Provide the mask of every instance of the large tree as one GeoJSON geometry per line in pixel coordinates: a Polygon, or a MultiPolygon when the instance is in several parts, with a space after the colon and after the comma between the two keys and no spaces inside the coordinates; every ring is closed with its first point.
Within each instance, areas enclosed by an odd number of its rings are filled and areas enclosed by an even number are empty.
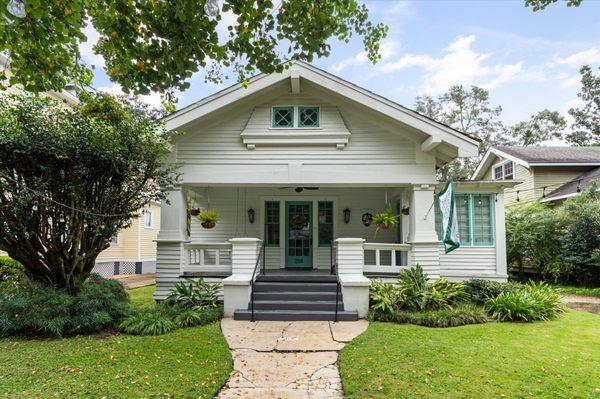
{"type": "Polygon", "coordinates": [[[72,292],[75,288],[77,279],[84,279],[89,275],[100,252],[108,248],[110,240],[120,229],[127,227],[142,208],[151,201],[164,199],[165,194],[160,188],[172,185],[176,178],[174,166],[165,161],[169,146],[160,123],[147,116],[147,112],[122,99],[116,99],[108,95],[83,93],[78,107],[65,107],[54,100],[37,95],[13,95],[0,98],[0,248],[23,264],[32,278],[72,292]]]}
{"type": "Polygon", "coordinates": [[[498,140],[504,144],[523,146],[530,146],[539,145],[552,140],[558,140],[563,138],[563,133],[567,124],[566,119],[557,111],[551,111],[546,109],[531,116],[529,120],[519,122],[508,129],[505,135],[498,140]]]}
{"type": "Polygon", "coordinates": [[[374,62],[379,58],[379,43],[388,31],[386,25],[369,22],[368,9],[357,0],[281,0],[276,3],[271,0],[223,0],[221,7],[218,0],[143,0],[129,1],[107,0],[0,0],[0,51],[11,58],[11,83],[21,83],[29,91],[59,90],[69,83],[88,85],[91,80],[91,71],[81,61],[79,43],[86,40],[84,29],[89,22],[101,36],[93,51],[105,57],[107,75],[127,92],[146,94],[150,91],[165,93],[176,89],[185,90],[193,73],[208,67],[210,79],[220,80],[223,68],[233,67],[241,81],[258,70],[267,73],[283,70],[286,60],[300,60],[311,61],[316,57],[327,56],[331,50],[327,39],[334,38],[347,42],[354,33],[362,36],[368,58],[374,62]],[[219,23],[223,23],[226,34],[219,36],[219,23]],[[224,23],[223,15],[232,15],[231,23],[224,23]]]}
{"type": "MultiPolygon", "coordinates": [[[[501,106],[492,106],[489,102],[489,93],[484,89],[474,86],[468,89],[461,85],[451,86],[450,90],[436,98],[429,96],[418,96],[415,101],[415,110],[435,120],[457,129],[462,132],[469,134],[481,140],[479,147],[480,155],[484,153],[489,146],[496,143],[503,130],[503,126],[499,118],[502,110],[501,106]]],[[[478,161],[477,157],[470,159],[458,159],[449,163],[439,170],[438,176],[444,180],[450,177],[457,179],[466,179],[474,168],[478,161]]]]}
{"type": "Polygon", "coordinates": [[[572,108],[568,111],[574,120],[572,127],[573,131],[566,136],[567,142],[577,146],[596,145],[600,145],[600,74],[594,75],[591,67],[586,65],[580,69],[582,87],[578,96],[583,102],[582,108],[572,108]]]}

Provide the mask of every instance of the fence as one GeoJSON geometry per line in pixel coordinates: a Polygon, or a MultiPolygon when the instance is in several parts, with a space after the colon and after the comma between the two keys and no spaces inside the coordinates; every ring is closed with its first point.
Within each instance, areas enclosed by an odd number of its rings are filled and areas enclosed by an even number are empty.
{"type": "Polygon", "coordinates": [[[100,262],[95,265],[92,271],[94,273],[100,274],[102,276],[110,276],[122,274],[142,274],[143,262],[139,261],[138,262],[132,261],[116,261],[112,262],[100,262]]]}

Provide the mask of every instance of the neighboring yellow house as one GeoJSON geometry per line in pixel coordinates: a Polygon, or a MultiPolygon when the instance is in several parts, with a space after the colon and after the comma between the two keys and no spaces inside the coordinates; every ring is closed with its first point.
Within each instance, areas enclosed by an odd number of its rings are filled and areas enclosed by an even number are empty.
{"type": "Polygon", "coordinates": [[[156,240],[160,227],[160,204],[153,203],[149,206],[144,208],[138,217],[133,220],[131,226],[122,230],[113,238],[110,248],[104,251],[98,256],[95,271],[102,275],[123,274],[134,274],[154,272],[156,263],[156,240]]]}
{"type": "Polygon", "coordinates": [[[529,147],[507,146],[490,147],[472,175],[470,180],[518,180],[523,182],[513,188],[505,190],[505,203],[509,204],[518,201],[528,201],[536,199],[553,204],[558,204],[568,197],[576,195],[591,182],[600,178],[600,147],[549,147],[535,146],[529,147]]]}
{"type": "MultiPolygon", "coordinates": [[[[132,221],[132,226],[120,231],[111,244],[110,248],[102,252],[98,257],[97,264],[94,271],[104,275],[111,275],[117,273],[123,274],[146,273],[155,271],[156,255],[156,245],[155,241],[160,227],[160,204],[154,203],[145,208],[138,218],[132,221]]],[[[77,104],[76,90],[68,88],[60,92],[51,91],[44,94],[63,102],[67,107],[77,104]]],[[[13,86],[0,90],[0,94],[5,93],[17,93],[23,90],[18,86],[13,86]]],[[[0,53],[0,68],[4,69],[9,61],[6,56],[0,53]]],[[[0,256],[7,256],[6,252],[0,251],[0,256]]],[[[7,75],[11,76],[8,70],[7,75]]]]}

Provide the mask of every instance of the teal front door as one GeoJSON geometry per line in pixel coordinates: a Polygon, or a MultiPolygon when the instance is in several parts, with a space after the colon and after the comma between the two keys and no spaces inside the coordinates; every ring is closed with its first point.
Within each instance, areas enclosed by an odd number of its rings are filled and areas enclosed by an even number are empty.
{"type": "Polygon", "coordinates": [[[286,246],[285,267],[291,269],[311,269],[313,265],[312,254],[312,202],[286,202],[286,246]]]}

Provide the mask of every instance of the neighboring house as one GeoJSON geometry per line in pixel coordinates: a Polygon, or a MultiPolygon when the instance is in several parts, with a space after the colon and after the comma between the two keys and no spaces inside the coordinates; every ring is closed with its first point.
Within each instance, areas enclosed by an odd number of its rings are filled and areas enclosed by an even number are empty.
{"type": "Polygon", "coordinates": [[[96,266],[93,271],[102,275],[125,274],[137,274],[154,272],[156,263],[156,242],[157,236],[160,229],[160,204],[153,202],[150,206],[146,207],[142,210],[137,218],[133,219],[130,226],[120,231],[111,241],[111,246],[99,255],[96,262],[96,266]]]}
{"type": "Polygon", "coordinates": [[[598,179],[600,163],[600,147],[548,147],[536,146],[528,147],[506,146],[496,146],[488,149],[482,160],[472,175],[472,180],[520,180],[519,184],[505,191],[505,200],[506,204],[537,199],[544,202],[559,203],[570,196],[576,195],[592,181],[598,179]]]}
{"type": "Polygon", "coordinates": [[[480,278],[502,281],[507,280],[505,247],[503,187],[513,186],[512,182],[474,181],[458,182],[458,209],[463,245],[446,256],[436,233],[434,198],[443,185],[436,181],[436,168],[456,158],[477,155],[478,140],[308,64],[294,61],[284,73],[255,76],[245,88],[239,83],[173,113],[164,119],[170,131],[186,131],[185,135],[173,134],[173,157],[181,166],[181,184],[171,189],[167,202],[162,205],[161,229],[158,238],[156,299],[164,299],[175,282],[200,277],[222,283],[226,316],[251,319],[253,305],[256,319],[335,319],[336,308],[342,321],[367,315],[370,278],[397,278],[400,269],[420,264],[432,279],[447,277],[453,280],[480,278]],[[402,214],[398,228],[376,230],[371,217],[389,207],[402,214]],[[221,218],[214,228],[204,228],[186,209],[190,207],[219,211],[221,218]]]}
{"type": "MultiPolygon", "coordinates": [[[[98,257],[94,271],[103,275],[145,273],[154,272],[156,260],[156,245],[155,241],[160,227],[160,204],[154,203],[144,209],[150,211],[132,221],[132,225],[120,231],[111,244],[110,248],[102,252],[98,257]]],[[[78,104],[77,94],[74,88],[68,88],[60,92],[51,91],[43,94],[60,101],[68,107],[78,104]]],[[[11,86],[4,90],[0,90],[0,94],[5,93],[18,93],[23,90],[18,86],[11,86]]],[[[8,67],[8,58],[0,53],[0,68],[8,67]]],[[[0,256],[6,256],[6,252],[0,251],[0,256]]],[[[11,76],[9,68],[6,75],[11,76]]]]}

